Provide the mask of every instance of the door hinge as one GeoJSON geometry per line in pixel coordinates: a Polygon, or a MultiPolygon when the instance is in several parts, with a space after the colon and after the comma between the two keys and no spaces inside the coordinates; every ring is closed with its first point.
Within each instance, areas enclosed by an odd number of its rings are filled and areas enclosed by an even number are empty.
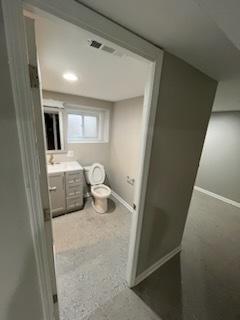
{"type": "Polygon", "coordinates": [[[58,296],[59,295],[55,294],[53,296],[53,302],[54,304],[58,303],[58,296]]]}
{"type": "Polygon", "coordinates": [[[136,210],[136,205],[137,204],[133,203],[133,209],[136,210]]]}
{"type": "Polygon", "coordinates": [[[46,222],[51,220],[51,213],[50,209],[45,209],[43,210],[44,216],[44,221],[46,222]]]}
{"type": "Polygon", "coordinates": [[[37,66],[35,66],[30,64],[28,65],[29,69],[29,73],[30,83],[31,88],[39,88],[39,81],[38,70],[37,66]]]}

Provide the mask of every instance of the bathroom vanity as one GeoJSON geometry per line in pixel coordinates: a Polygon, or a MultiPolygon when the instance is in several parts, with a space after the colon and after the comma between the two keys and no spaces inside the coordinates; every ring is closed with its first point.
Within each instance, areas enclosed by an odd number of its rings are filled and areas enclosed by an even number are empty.
{"type": "Polygon", "coordinates": [[[50,164],[48,164],[49,191],[50,196],[51,208],[52,213],[53,217],[57,216],[61,214],[81,209],[83,206],[83,180],[84,178],[83,173],[83,169],[80,164],[76,161],[72,161],[70,162],[65,162],[50,164]]]}

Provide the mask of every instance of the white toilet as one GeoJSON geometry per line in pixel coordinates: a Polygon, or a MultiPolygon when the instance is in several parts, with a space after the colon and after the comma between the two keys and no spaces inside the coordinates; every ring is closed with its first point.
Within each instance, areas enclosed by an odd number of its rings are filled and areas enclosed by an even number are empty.
{"type": "Polygon", "coordinates": [[[91,166],[84,167],[86,179],[87,183],[91,185],[91,192],[94,199],[92,203],[94,210],[99,213],[103,213],[107,212],[108,208],[108,199],[111,194],[111,189],[107,186],[103,184],[105,180],[105,173],[104,166],[98,163],[95,163],[91,166]]]}

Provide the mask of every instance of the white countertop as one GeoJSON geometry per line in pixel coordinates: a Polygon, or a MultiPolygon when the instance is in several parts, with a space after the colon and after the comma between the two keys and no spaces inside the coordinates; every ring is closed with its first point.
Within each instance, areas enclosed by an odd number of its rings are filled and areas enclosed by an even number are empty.
{"type": "Polygon", "coordinates": [[[79,161],[71,161],[67,162],[63,162],[52,164],[54,165],[48,164],[47,167],[48,174],[55,173],[71,171],[74,171],[83,170],[82,166],[77,162],[79,161]]]}

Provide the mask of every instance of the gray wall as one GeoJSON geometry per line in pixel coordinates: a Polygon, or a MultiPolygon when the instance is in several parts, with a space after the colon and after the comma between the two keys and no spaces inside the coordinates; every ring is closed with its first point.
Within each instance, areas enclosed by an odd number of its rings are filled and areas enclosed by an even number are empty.
{"type": "Polygon", "coordinates": [[[235,201],[240,202],[240,112],[218,112],[216,113],[212,113],[209,124],[205,141],[196,183],[197,186],[217,194],[235,201]]]}
{"type": "MultiPolygon", "coordinates": [[[[76,143],[72,144],[68,144],[66,149],[74,151],[74,157],[68,158],[66,153],[64,154],[56,154],[54,158],[58,161],[67,161],[78,160],[83,166],[93,164],[91,163],[97,162],[101,163],[105,166],[107,174],[109,171],[109,143],[76,143]]],[[[96,107],[109,109],[111,112],[112,106],[112,102],[85,97],[55,92],[43,90],[43,97],[47,99],[53,99],[66,102],[66,103],[80,105],[96,107]]]]}
{"type": "Polygon", "coordinates": [[[1,254],[0,271],[0,320],[42,320],[43,318],[39,287],[37,276],[37,271],[33,248],[33,241],[30,226],[28,209],[26,199],[19,145],[15,113],[13,101],[6,49],[6,45],[1,6],[0,9],[0,69],[1,97],[0,120],[0,143],[1,147],[0,186],[1,221],[0,224],[0,250],[1,254]]]}
{"type": "Polygon", "coordinates": [[[203,144],[209,118],[214,99],[217,83],[183,61],[165,52],[164,56],[158,107],[155,121],[153,142],[151,154],[150,166],[141,238],[137,270],[138,275],[178,246],[181,242],[188,210],[203,144]]]}
{"type": "Polygon", "coordinates": [[[136,179],[139,162],[140,142],[142,123],[143,97],[135,97],[137,98],[127,99],[114,103],[112,115],[110,139],[110,170],[109,179],[111,188],[127,202],[131,205],[133,204],[134,187],[127,182],[127,176],[136,179]]]}

